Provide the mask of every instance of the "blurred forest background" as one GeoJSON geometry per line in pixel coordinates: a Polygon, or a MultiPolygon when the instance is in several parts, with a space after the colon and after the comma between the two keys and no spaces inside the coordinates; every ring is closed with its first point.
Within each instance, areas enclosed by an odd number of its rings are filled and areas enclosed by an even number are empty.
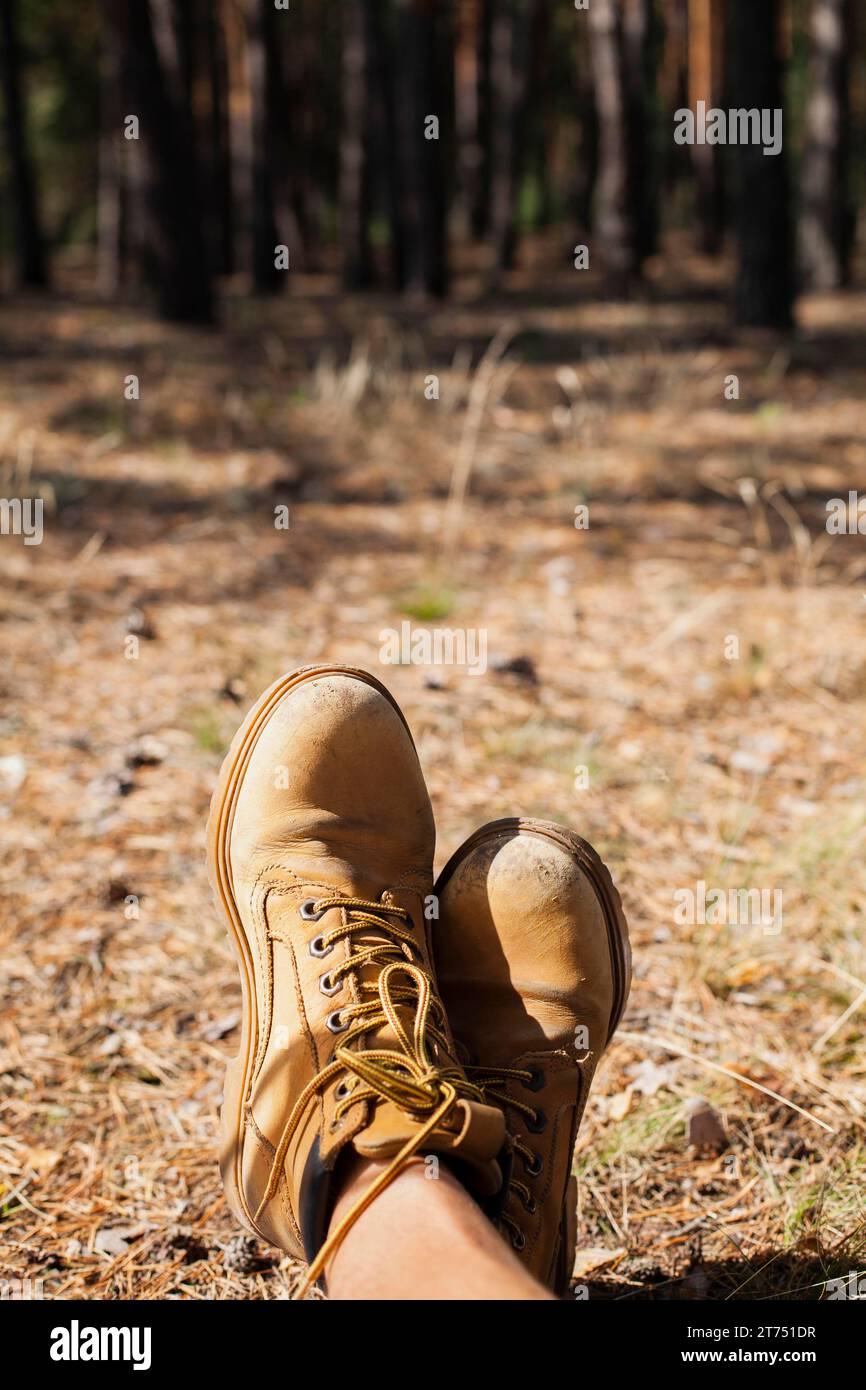
{"type": "Polygon", "coordinates": [[[238,973],[205,884],[203,824],[220,760],[248,704],[283,671],[321,658],[369,667],[393,689],[412,726],[436,811],[439,865],[481,821],[531,814],[569,823],[609,861],[631,925],[636,973],[627,1018],[599,1068],[575,1152],[580,1198],[575,1280],[595,1298],[819,1298],[866,1260],[866,609],[866,306],[864,200],[866,6],[839,0],[451,0],[0,0],[0,500],[44,503],[41,544],[3,524],[0,548],[0,1278],[40,1280],[46,1297],[285,1298],[298,1269],[238,1230],[223,1200],[215,1159],[216,1112],[240,1017],[238,973]],[[486,633],[487,673],[381,663],[382,633],[406,621],[486,633]],[[784,110],[783,150],[676,143],[673,113],[698,104],[784,110]],[[707,887],[783,893],[781,930],[675,920],[675,893],[707,887]],[[848,524],[827,529],[832,498],[848,524]]]}
{"type": "Polygon", "coordinates": [[[148,0],[82,0],[2,0],[5,207],[0,223],[7,284],[34,287],[49,282],[53,266],[97,267],[99,286],[107,296],[149,287],[167,317],[209,322],[220,277],[243,273],[258,294],[279,293],[287,284],[286,272],[339,268],[347,290],[389,285],[408,295],[446,295],[459,247],[483,246],[486,281],[494,288],[519,259],[522,239],[545,231],[569,260],[571,243],[594,239],[609,296],[634,290],[665,229],[687,228],[704,252],[718,252],[730,238],[737,251],[734,308],[737,323],[787,325],[796,288],[847,283],[864,189],[858,153],[866,139],[865,12],[849,0],[598,0],[583,10],[561,0],[292,0],[148,0]],[[784,109],[784,143],[772,158],[756,147],[673,143],[674,111],[700,102],[709,106],[784,109]],[[276,246],[288,248],[289,264],[280,266],[276,246]]]}

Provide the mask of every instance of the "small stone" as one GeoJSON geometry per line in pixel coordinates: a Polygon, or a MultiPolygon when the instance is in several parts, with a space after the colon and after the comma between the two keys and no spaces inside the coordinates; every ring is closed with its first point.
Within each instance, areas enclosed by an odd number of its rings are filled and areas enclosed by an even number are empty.
{"type": "Polygon", "coordinates": [[[125,759],[127,767],[133,768],[158,765],[165,761],[168,751],[165,745],[151,735],[143,735],[130,744],[126,752],[125,759]]]}
{"type": "Polygon", "coordinates": [[[236,704],[240,704],[247,696],[247,686],[241,677],[234,676],[228,678],[218,693],[221,698],[227,699],[236,704]]]}
{"type": "Polygon", "coordinates": [[[686,1138],[689,1145],[697,1149],[709,1149],[718,1152],[727,1147],[727,1137],[721,1119],[711,1105],[703,1099],[696,1097],[688,1101],[686,1107],[686,1138]]]}
{"type": "Polygon", "coordinates": [[[512,658],[494,658],[491,663],[493,670],[500,674],[513,675],[527,684],[534,685],[539,685],[539,678],[532,658],[526,655],[519,655],[512,658]]]}
{"type": "Polygon", "coordinates": [[[126,630],[131,634],[138,636],[144,640],[154,640],[156,636],[156,630],[144,610],[138,607],[133,607],[126,616],[126,630]]]}
{"type": "Polygon", "coordinates": [[[0,791],[13,794],[18,791],[25,781],[27,774],[27,764],[22,756],[15,754],[0,758],[0,791]]]}
{"type": "Polygon", "coordinates": [[[128,897],[132,895],[132,890],[123,879],[115,878],[110,878],[106,888],[106,899],[109,904],[123,902],[128,897]]]}

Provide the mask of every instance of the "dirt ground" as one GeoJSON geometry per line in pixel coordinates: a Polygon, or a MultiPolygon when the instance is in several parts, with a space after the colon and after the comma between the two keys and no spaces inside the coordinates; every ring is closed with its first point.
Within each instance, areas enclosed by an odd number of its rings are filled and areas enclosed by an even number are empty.
{"type": "Polygon", "coordinates": [[[577,1294],[608,1298],[821,1297],[825,1280],[866,1263],[866,948],[863,935],[866,555],[862,534],[828,535],[826,501],[866,484],[866,293],[804,300],[794,342],[728,334],[723,270],[674,250],[653,265],[646,298],[622,306],[597,303],[591,278],[554,270],[543,253],[494,300],[482,296],[469,266],[448,308],[342,296],[328,278],[293,278],[291,294],[267,304],[229,293],[220,332],[169,329],[136,309],[103,305],[71,283],[52,298],[0,302],[0,493],[45,499],[43,542],[0,536],[0,788],[3,980],[0,1031],[0,1279],[41,1279],[45,1297],[286,1298],[298,1273],[294,1264],[238,1232],[222,1198],[214,1151],[224,1058],[236,1050],[240,993],[229,947],[210,900],[203,863],[204,817],[220,758],[248,703],[283,670],[320,658],[368,666],[395,691],[415,734],[440,828],[436,867],[481,820],[526,812],[573,825],[609,860],[631,923],[636,977],[624,1026],[602,1062],[577,1146],[580,1193],[577,1294]],[[380,634],[403,623],[485,631],[488,671],[382,664],[380,634]],[[699,884],[781,891],[784,916],[768,928],[678,922],[675,894],[699,884]],[[129,375],[139,377],[140,399],[123,398],[129,375]],[[739,399],[724,398],[729,375],[739,377],[739,399]]]}

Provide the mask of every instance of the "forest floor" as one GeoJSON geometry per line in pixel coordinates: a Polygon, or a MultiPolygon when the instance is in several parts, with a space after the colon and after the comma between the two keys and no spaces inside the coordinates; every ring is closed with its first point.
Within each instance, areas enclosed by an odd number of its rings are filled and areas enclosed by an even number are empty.
{"type": "Polygon", "coordinates": [[[605,306],[589,277],[552,271],[542,257],[489,298],[467,270],[450,305],[431,308],[339,294],[329,277],[295,277],[290,295],[266,304],[228,293],[220,331],[184,331],[79,291],[0,302],[0,493],[45,499],[43,543],[0,538],[0,816],[2,820],[0,1278],[41,1280],[45,1297],[286,1298],[298,1267],[238,1231],[221,1194],[214,1144],[225,1057],[236,1051],[240,998],[233,958],[206,883],[203,854],[207,805],[221,757],[249,702],[281,671],[321,658],[368,666],[395,691],[416,737],[439,825],[438,865],[481,820],[524,812],[570,823],[609,860],[631,925],[636,975],[625,1022],[602,1062],[579,1138],[578,1289],[598,1298],[819,1298],[826,1280],[866,1265],[866,785],[866,551],[862,535],[828,535],[826,501],[866,483],[866,293],[804,299],[793,341],[729,334],[722,294],[724,270],[678,252],[654,264],[644,299],[605,306]],[[486,631],[487,672],[381,663],[381,632],[402,623],[486,631]],[[781,892],[783,916],[768,927],[677,922],[677,894],[699,885],[781,892]],[[446,503],[456,467],[470,471],[466,500],[446,503]],[[140,377],[140,400],[123,399],[128,375],[140,377]],[[739,376],[739,399],[724,398],[728,375],[739,376]]]}

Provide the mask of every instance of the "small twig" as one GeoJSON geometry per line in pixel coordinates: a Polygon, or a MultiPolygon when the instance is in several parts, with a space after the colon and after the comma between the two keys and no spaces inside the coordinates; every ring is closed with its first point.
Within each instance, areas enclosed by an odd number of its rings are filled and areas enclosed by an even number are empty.
{"type": "Polygon", "coordinates": [[[452,555],[459,540],[466,493],[475,458],[480,431],[490,392],[499,362],[505,350],[517,331],[515,321],[507,321],[500,326],[478,363],[470,388],[463,428],[454,465],[444,517],[446,555],[452,555]]]}
{"type": "Polygon", "coordinates": [[[693,1053],[667,1040],[652,1038],[629,1033],[619,1032],[617,1036],[619,1041],[624,1041],[647,1047],[658,1047],[725,1075],[733,1080],[757,1090],[776,1100],[819,1126],[829,1133],[836,1134],[835,1130],[825,1122],[773,1090],[729,1068],[693,1053]]]}

